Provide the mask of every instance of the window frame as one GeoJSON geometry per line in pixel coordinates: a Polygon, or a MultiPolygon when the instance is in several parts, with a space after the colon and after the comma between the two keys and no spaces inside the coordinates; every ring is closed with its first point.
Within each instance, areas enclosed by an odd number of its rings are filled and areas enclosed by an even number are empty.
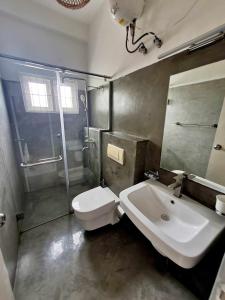
{"type": "Polygon", "coordinates": [[[21,74],[20,79],[21,86],[25,111],[29,113],[59,113],[59,100],[64,114],[79,114],[80,107],[79,103],[78,90],[78,82],[74,79],[67,79],[59,86],[68,86],[71,88],[72,98],[72,108],[67,108],[62,106],[61,89],[60,89],[60,95],[58,95],[57,88],[57,83],[55,78],[38,74],[26,74],[21,74]],[[47,95],[48,107],[36,107],[32,105],[32,100],[29,87],[29,82],[40,83],[46,83],[47,95]],[[60,96],[60,99],[57,98],[60,96]]]}
{"type": "Polygon", "coordinates": [[[60,88],[60,97],[61,105],[63,112],[63,113],[70,114],[79,114],[79,107],[78,90],[78,85],[76,80],[70,79],[68,79],[64,81],[65,82],[61,84],[60,87],[61,88],[61,86],[69,86],[71,88],[72,98],[72,108],[67,108],[62,106],[61,90],[60,88]]]}
{"type": "Polygon", "coordinates": [[[50,113],[54,112],[55,109],[54,104],[54,96],[52,86],[52,79],[49,77],[42,76],[34,74],[23,74],[20,79],[23,97],[23,101],[25,109],[26,112],[37,113],[50,113]],[[47,95],[46,95],[48,103],[48,107],[43,107],[33,106],[32,103],[32,97],[30,91],[29,84],[30,82],[42,84],[45,84],[46,86],[47,95]]]}

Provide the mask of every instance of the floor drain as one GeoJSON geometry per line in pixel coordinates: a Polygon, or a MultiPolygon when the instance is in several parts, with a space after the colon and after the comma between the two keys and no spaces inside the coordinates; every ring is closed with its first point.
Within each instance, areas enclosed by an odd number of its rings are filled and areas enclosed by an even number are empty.
{"type": "Polygon", "coordinates": [[[165,221],[169,221],[170,219],[168,215],[166,214],[162,214],[161,217],[161,219],[165,221]]]}

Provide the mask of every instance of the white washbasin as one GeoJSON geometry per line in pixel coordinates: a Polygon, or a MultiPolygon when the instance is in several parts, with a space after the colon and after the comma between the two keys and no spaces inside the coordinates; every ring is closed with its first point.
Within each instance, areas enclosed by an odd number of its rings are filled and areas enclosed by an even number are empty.
{"type": "Polygon", "coordinates": [[[131,187],[125,190],[120,193],[121,206],[130,219],[137,227],[151,242],[156,249],[163,255],[169,258],[183,268],[192,268],[199,262],[216,238],[222,231],[225,227],[225,217],[218,216],[214,211],[185,196],[180,199],[174,196],[172,191],[166,186],[156,181],[148,180],[131,187]]]}

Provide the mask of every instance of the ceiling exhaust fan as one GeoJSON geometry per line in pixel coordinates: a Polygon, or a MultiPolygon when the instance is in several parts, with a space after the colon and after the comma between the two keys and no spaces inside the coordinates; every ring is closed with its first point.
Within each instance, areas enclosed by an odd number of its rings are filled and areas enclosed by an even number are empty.
{"type": "Polygon", "coordinates": [[[87,5],[90,1],[91,0],[56,0],[58,3],[66,8],[75,10],[76,9],[80,9],[87,5]]]}

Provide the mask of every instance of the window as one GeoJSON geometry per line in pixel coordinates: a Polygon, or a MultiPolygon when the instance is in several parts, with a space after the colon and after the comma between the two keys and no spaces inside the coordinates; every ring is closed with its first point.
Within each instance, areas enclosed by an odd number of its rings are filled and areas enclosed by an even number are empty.
{"type": "Polygon", "coordinates": [[[77,93],[78,89],[75,80],[68,80],[60,86],[61,100],[61,104],[64,112],[67,113],[79,114],[79,108],[78,97],[77,93]]]}
{"type": "Polygon", "coordinates": [[[52,92],[51,81],[50,79],[28,76],[23,76],[21,81],[23,93],[24,102],[25,108],[27,112],[52,112],[53,110],[53,101],[52,92]]]}
{"type": "MultiPolygon", "coordinates": [[[[21,83],[23,94],[24,105],[27,112],[40,112],[44,113],[47,112],[58,113],[58,107],[56,82],[50,78],[45,78],[23,75],[21,78],[21,83]]],[[[60,85],[60,95],[61,105],[64,113],[79,114],[78,88],[76,80],[68,80],[60,85]]]]}
{"type": "Polygon", "coordinates": [[[61,93],[61,95],[62,107],[66,109],[71,109],[73,108],[72,95],[71,87],[67,86],[62,86],[60,87],[61,93]]]}
{"type": "Polygon", "coordinates": [[[40,83],[30,82],[28,83],[29,87],[29,90],[31,98],[31,101],[32,107],[43,107],[47,108],[49,106],[48,104],[47,93],[46,84],[40,83]]]}

